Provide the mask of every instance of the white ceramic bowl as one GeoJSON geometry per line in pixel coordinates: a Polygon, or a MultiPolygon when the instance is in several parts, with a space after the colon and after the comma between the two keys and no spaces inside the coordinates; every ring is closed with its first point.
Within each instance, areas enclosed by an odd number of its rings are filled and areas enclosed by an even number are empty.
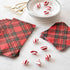
{"type": "Polygon", "coordinates": [[[47,0],[48,1],[52,1],[57,3],[55,4],[57,4],[59,8],[57,10],[57,6],[56,9],[53,11],[56,12],[51,15],[47,16],[42,16],[35,14],[34,10],[33,12],[33,7],[38,3],[46,1],[46,0],[29,0],[27,4],[27,9],[29,14],[34,17],[39,18],[47,18],[55,16],[60,13],[61,9],[60,3],[56,0],[47,0]]]}

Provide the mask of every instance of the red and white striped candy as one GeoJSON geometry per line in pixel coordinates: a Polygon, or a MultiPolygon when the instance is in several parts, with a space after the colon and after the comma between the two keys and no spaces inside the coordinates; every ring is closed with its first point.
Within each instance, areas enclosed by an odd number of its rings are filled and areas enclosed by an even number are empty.
{"type": "Polygon", "coordinates": [[[44,2],[44,6],[46,6],[50,3],[47,1],[46,1],[44,2]]]}
{"type": "Polygon", "coordinates": [[[43,50],[47,50],[47,46],[43,46],[39,49],[43,50]]]}
{"type": "Polygon", "coordinates": [[[45,60],[49,61],[49,59],[48,55],[46,55],[45,60]]]}
{"type": "Polygon", "coordinates": [[[40,66],[41,66],[41,62],[39,58],[36,62],[37,65],[40,66]]]}
{"type": "Polygon", "coordinates": [[[33,43],[35,43],[40,40],[35,38],[33,41],[33,43]]]}
{"type": "Polygon", "coordinates": [[[36,51],[30,51],[30,53],[34,54],[32,55],[37,55],[38,52],[36,51]]]}
{"type": "Polygon", "coordinates": [[[45,60],[49,61],[51,57],[51,55],[46,55],[45,60]]]}
{"type": "Polygon", "coordinates": [[[48,11],[44,11],[45,16],[46,15],[50,13],[48,11]]]}
{"type": "Polygon", "coordinates": [[[46,6],[47,10],[51,10],[51,6],[46,6]]]}
{"type": "Polygon", "coordinates": [[[37,8],[40,8],[41,6],[41,4],[39,2],[37,5],[37,8]]]}
{"type": "Polygon", "coordinates": [[[24,60],[22,64],[27,65],[28,65],[29,61],[27,60],[25,60],[25,62],[24,60]]]}

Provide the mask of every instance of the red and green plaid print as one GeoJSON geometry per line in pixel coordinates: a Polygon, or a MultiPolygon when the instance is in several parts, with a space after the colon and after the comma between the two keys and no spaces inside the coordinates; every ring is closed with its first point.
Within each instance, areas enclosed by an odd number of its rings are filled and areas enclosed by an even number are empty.
{"type": "Polygon", "coordinates": [[[13,57],[11,58],[18,56],[21,48],[22,48],[23,45],[26,41],[30,35],[33,31],[35,27],[35,25],[28,23],[24,21],[20,21],[20,20],[14,18],[13,20],[8,19],[2,20],[0,20],[0,55],[6,56],[9,57],[13,57]]]}
{"type": "Polygon", "coordinates": [[[42,38],[47,41],[48,41],[54,45],[57,49],[62,51],[63,50],[64,50],[68,47],[70,46],[70,27],[69,27],[63,22],[58,22],[56,23],[51,27],[47,30],[41,33],[41,38],[42,38]]]}

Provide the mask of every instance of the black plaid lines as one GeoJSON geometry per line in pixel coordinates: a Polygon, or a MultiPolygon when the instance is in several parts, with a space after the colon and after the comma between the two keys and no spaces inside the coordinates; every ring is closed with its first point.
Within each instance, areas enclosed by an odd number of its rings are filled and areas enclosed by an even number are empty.
{"type": "Polygon", "coordinates": [[[10,23],[9,28],[13,28],[13,25],[11,24],[10,23]]]}
{"type": "Polygon", "coordinates": [[[19,41],[19,38],[17,37],[15,37],[15,41],[19,41]]]}
{"type": "Polygon", "coordinates": [[[67,39],[67,36],[62,35],[64,36],[55,35],[55,39],[59,39],[57,38],[63,39],[67,39]]]}
{"type": "Polygon", "coordinates": [[[62,44],[54,43],[54,45],[57,49],[57,47],[63,47],[66,48],[66,44],[62,44]],[[59,46],[59,45],[60,45],[61,46],[59,46]]]}
{"type": "Polygon", "coordinates": [[[30,37],[28,36],[30,35],[25,35],[26,38],[30,37]]]}
{"type": "Polygon", "coordinates": [[[30,30],[29,28],[29,30],[24,27],[27,23],[24,23],[24,26],[23,23],[19,22],[19,26],[21,23],[21,27],[23,32],[21,32],[25,34],[25,35],[26,40],[29,36],[28,33],[30,30]]]}
{"type": "MultiPolygon", "coordinates": [[[[11,28],[13,31],[12,27],[13,28],[10,24],[10,27],[5,26],[8,28],[6,28],[7,30],[6,29],[4,33],[5,35],[4,36],[6,40],[7,45],[8,43],[9,49],[7,50],[8,52],[11,51],[9,52],[13,51],[13,53],[15,53],[14,50],[17,50],[15,49],[14,49],[11,43],[12,43],[13,40],[14,41],[15,40],[10,38],[11,35],[13,35],[9,33],[9,29],[7,29],[11,27],[11,28]]],[[[12,22],[11,20],[9,24],[12,22]]],[[[6,50],[5,48],[4,51],[6,51],[6,50]]],[[[5,25],[5,23],[2,24],[5,25]]],[[[17,39],[18,38],[14,39],[17,40],[17,39]]],[[[16,43],[13,42],[14,44],[16,43]]],[[[11,56],[12,56],[12,55],[11,54],[11,56]]]]}
{"type": "Polygon", "coordinates": [[[58,24],[54,24],[57,25],[55,31],[54,39],[54,43],[53,43],[55,47],[60,47],[61,45],[60,43],[59,45],[58,38],[60,42],[62,37],[61,37],[58,35],[62,32],[58,31],[60,30],[60,24],[56,23],[58,24]]]}
{"type": "Polygon", "coordinates": [[[10,49],[10,51],[14,51],[14,48],[12,47],[8,49],[10,49]]]}
{"type": "Polygon", "coordinates": [[[35,28],[31,28],[30,31],[33,31],[34,29],[35,28]]]}
{"type": "Polygon", "coordinates": [[[22,26],[24,25],[23,22],[19,22],[19,25],[22,26]]]}
{"type": "Polygon", "coordinates": [[[2,50],[0,50],[0,55],[2,55],[2,50]]]}
{"type": "MultiPolygon", "coordinates": [[[[21,46],[19,39],[17,36],[17,35],[14,29],[15,26],[13,24],[13,28],[12,26],[11,28],[13,32],[12,33],[13,38],[14,37],[13,41],[16,41],[18,46],[21,46]]],[[[9,24],[12,25],[13,21],[9,24]]],[[[17,46],[17,48],[18,48],[18,47],[17,46]]]]}
{"type": "Polygon", "coordinates": [[[25,29],[24,28],[23,33],[27,33],[29,31],[25,29]]]}
{"type": "Polygon", "coordinates": [[[68,34],[68,31],[64,31],[64,34],[68,34]]]}
{"type": "Polygon", "coordinates": [[[43,37],[47,37],[49,35],[45,33],[41,35],[45,36],[43,37]]]}
{"type": "Polygon", "coordinates": [[[16,32],[13,32],[12,34],[13,36],[16,35],[16,32]]]}
{"type": "Polygon", "coordinates": [[[5,29],[9,28],[13,28],[13,26],[11,25],[5,25],[4,23],[3,28],[5,29]]]}
{"type": "Polygon", "coordinates": [[[8,27],[5,25],[3,25],[3,28],[6,29],[8,27]]]}
{"type": "MultiPolygon", "coordinates": [[[[5,36],[4,36],[6,40],[6,42],[7,42],[9,47],[11,47],[11,43],[9,42],[11,42],[9,38],[6,30],[5,29],[5,26],[7,30],[7,27],[3,21],[3,29],[5,30],[4,32],[5,36]],[[7,37],[6,38],[6,36],[7,36],[7,37]]],[[[8,21],[7,20],[7,22],[8,22],[8,21]]]]}
{"type": "Polygon", "coordinates": [[[8,38],[8,34],[4,34],[5,39],[7,36],[8,38]]]}
{"type": "Polygon", "coordinates": [[[66,48],[66,42],[67,38],[68,28],[66,24],[64,27],[64,34],[62,47],[66,48]]]}

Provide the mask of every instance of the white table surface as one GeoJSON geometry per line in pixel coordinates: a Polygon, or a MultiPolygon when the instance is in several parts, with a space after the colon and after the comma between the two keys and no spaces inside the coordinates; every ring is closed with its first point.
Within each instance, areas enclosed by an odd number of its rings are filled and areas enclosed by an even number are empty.
{"type": "Polygon", "coordinates": [[[60,4],[61,4],[62,8],[61,14],[56,18],[55,19],[53,18],[52,20],[52,18],[48,20],[43,20],[32,18],[32,17],[28,15],[27,11],[24,11],[23,15],[20,16],[15,14],[11,12],[7,9],[6,10],[5,6],[9,6],[20,2],[27,1],[29,0],[0,0],[0,19],[9,18],[11,19],[14,18],[14,17],[19,19],[22,20],[29,22],[38,26],[36,28],[34,31],[28,39],[27,41],[22,48],[20,52],[20,55],[15,59],[8,58],[6,57],[0,56],[0,70],[70,70],[70,49],[69,47],[66,51],[62,52],[61,52],[57,50],[56,49],[53,45],[41,39],[38,37],[40,37],[40,33],[45,30],[49,28],[51,26],[57,21],[63,21],[70,26],[70,0],[59,0],[60,4]],[[45,61],[45,55],[47,54],[51,54],[52,56],[52,58],[50,62],[45,61]],[[37,59],[41,59],[42,65],[43,66],[39,67],[35,64],[35,62],[37,59]],[[32,50],[38,50],[38,52],[39,52],[37,56],[34,56],[30,54],[31,49],[32,50]],[[44,45],[48,46],[48,50],[45,52],[41,50],[40,49],[41,45],[42,46],[44,45]],[[30,65],[26,66],[22,65],[23,60],[26,60],[24,59],[28,59],[30,63],[28,64],[30,65]],[[39,44],[33,44],[32,42],[34,38],[39,38],[39,41],[40,40],[39,44]]]}

